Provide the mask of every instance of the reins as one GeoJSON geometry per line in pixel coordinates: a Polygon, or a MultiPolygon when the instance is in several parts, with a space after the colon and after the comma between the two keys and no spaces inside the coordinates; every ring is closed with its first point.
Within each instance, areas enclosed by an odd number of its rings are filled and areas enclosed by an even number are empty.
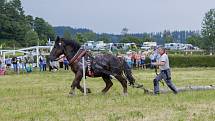
{"type": "Polygon", "coordinates": [[[54,60],[55,61],[57,61],[67,56],[65,56],[65,55],[61,57],[54,60]]]}

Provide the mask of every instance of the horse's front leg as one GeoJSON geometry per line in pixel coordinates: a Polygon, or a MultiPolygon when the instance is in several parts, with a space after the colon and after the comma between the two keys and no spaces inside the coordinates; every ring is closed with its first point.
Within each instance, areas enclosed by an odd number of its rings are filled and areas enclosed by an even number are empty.
{"type": "MultiPolygon", "coordinates": [[[[80,84],[81,80],[80,80],[77,86],[78,89],[83,93],[84,93],[84,89],[80,84]]],[[[86,93],[91,93],[91,92],[90,88],[86,88],[86,93]]]]}
{"type": "Polygon", "coordinates": [[[72,83],[71,88],[69,94],[71,95],[75,95],[75,87],[79,88],[80,82],[82,78],[82,73],[81,72],[77,72],[75,75],[75,77],[72,83]]]}

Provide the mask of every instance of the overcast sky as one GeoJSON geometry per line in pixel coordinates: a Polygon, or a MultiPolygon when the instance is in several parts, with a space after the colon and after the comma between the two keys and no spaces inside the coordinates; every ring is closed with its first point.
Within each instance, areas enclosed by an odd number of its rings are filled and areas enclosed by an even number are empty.
{"type": "Polygon", "coordinates": [[[128,28],[129,33],[158,32],[165,30],[200,30],[202,21],[205,13],[210,9],[215,7],[215,0],[21,0],[24,9],[26,14],[29,14],[35,17],[42,17],[52,25],[55,26],[70,26],[74,28],[87,28],[92,30],[98,33],[112,33],[119,34],[124,27],[128,28]]]}

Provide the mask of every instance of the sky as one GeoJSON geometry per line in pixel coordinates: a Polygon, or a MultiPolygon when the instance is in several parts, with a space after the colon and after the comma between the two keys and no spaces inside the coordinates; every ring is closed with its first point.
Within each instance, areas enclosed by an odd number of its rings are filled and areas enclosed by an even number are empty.
{"type": "Polygon", "coordinates": [[[53,26],[69,26],[73,28],[85,28],[90,29],[97,33],[109,33],[120,34],[123,28],[128,28],[128,33],[158,32],[161,32],[165,30],[201,30],[201,24],[203,20],[205,13],[211,9],[211,8],[215,8],[215,0],[21,0],[24,10],[26,14],[31,15],[35,17],[42,17],[53,26]]]}

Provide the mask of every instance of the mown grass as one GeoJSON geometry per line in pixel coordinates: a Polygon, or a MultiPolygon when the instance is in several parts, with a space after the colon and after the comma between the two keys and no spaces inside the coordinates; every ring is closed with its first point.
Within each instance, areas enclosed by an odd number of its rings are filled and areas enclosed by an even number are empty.
{"type": "MultiPolygon", "coordinates": [[[[22,74],[18,75],[10,73],[10,75],[2,76],[0,78],[0,120],[3,121],[56,121],[60,120],[65,121],[215,121],[215,91],[193,91],[180,93],[177,95],[170,93],[157,96],[143,94],[143,90],[131,88],[128,89],[129,93],[127,97],[122,96],[122,86],[115,80],[113,80],[114,85],[105,96],[100,93],[104,86],[104,83],[101,78],[87,78],[87,86],[91,88],[92,94],[85,96],[78,91],[76,91],[76,96],[71,97],[67,96],[70,88],[71,81],[75,75],[70,71],[60,71],[55,73],[47,72],[36,72],[29,74],[22,74]]],[[[215,68],[174,68],[172,71],[172,77],[177,87],[191,85],[208,85],[215,84],[215,68]]],[[[152,80],[156,74],[151,70],[134,70],[133,73],[138,82],[143,84],[148,88],[152,89],[152,80]]],[[[168,88],[165,86],[161,86],[161,88],[168,88]]]]}

